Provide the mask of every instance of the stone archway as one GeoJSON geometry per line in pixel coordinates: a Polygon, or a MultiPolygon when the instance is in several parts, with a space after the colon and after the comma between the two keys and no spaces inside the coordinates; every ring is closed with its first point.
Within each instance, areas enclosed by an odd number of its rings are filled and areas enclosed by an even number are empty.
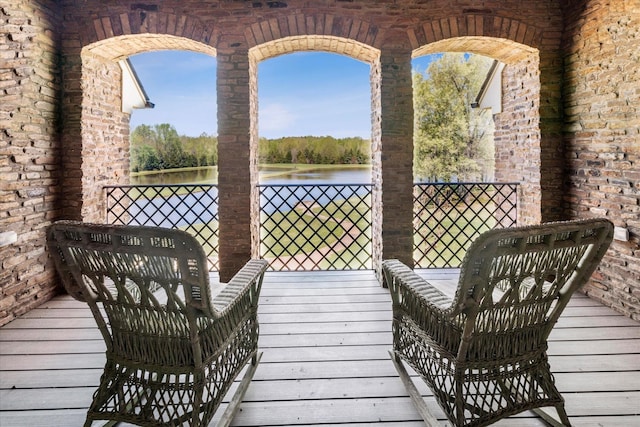
{"type": "Polygon", "coordinates": [[[518,223],[527,224],[558,220],[562,201],[562,187],[559,183],[562,175],[562,144],[559,126],[561,119],[560,97],[556,88],[560,80],[559,69],[550,65],[555,61],[553,57],[540,57],[540,47],[543,42],[540,30],[519,21],[505,18],[485,19],[467,16],[425,23],[420,27],[409,32],[414,47],[413,57],[445,51],[474,53],[494,58],[506,64],[502,77],[502,112],[494,116],[496,128],[495,140],[496,180],[502,182],[519,182],[518,223]]]}
{"type": "MultiPolygon", "coordinates": [[[[251,169],[251,186],[252,190],[251,201],[252,256],[259,257],[260,243],[260,205],[259,196],[256,185],[258,184],[257,156],[259,139],[258,128],[259,117],[258,110],[258,65],[262,61],[290,53],[317,51],[343,55],[369,64],[373,72],[373,65],[378,59],[380,54],[379,50],[357,41],[335,36],[326,36],[311,35],[309,36],[291,36],[264,43],[249,50],[250,69],[251,137],[250,147],[251,169]]],[[[375,121],[372,123],[371,142],[380,133],[376,126],[380,123],[375,121]]],[[[375,88],[376,80],[380,77],[370,71],[370,86],[375,88]]],[[[373,206],[374,213],[381,210],[381,206],[373,206]]]]}
{"type": "Polygon", "coordinates": [[[74,104],[67,107],[76,111],[79,120],[73,126],[67,125],[65,135],[77,135],[64,143],[64,150],[69,154],[64,157],[65,161],[64,189],[67,217],[89,221],[103,221],[105,209],[102,188],[105,185],[129,184],[129,124],[130,114],[122,111],[122,76],[118,61],[138,53],[162,50],[187,50],[215,56],[216,52],[213,47],[186,38],[169,35],[157,35],[143,34],[116,36],[87,45],[81,51],[77,84],[80,86],[80,94],[74,100],[74,104]]]}

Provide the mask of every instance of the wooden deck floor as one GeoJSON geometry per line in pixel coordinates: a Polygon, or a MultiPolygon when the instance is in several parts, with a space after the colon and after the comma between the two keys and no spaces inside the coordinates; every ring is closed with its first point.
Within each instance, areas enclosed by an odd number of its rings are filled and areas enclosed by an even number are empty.
{"type": "MultiPolygon", "coordinates": [[[[262,360],[233,425],[240,426],[348,425],[352,427],[367,426],[418,426],[422,424],[397,375],[387,353],[391,345],[390,298],[386,290],[379,287],[372,272],[266,273],[260,309],[262,360]]],[[[0,426],[81,426],[104,363],[104,347],[88,308],[62,295],[0,329],[0,426]]],[[[575,295],[552,335],[550,345],[550,362],[574,426],[640,426],[640,325],[581,295],[575,295]]],[[[504,426],[541,426],[546,425],[531,413],[525,413],[496,424],[504,426]]],[[[452,290],[456,278],[449,273],[423,270],[422,274],[452,290]]],[[[430,407],[443,418],[426,387],[418,383],[430,407]]]]}

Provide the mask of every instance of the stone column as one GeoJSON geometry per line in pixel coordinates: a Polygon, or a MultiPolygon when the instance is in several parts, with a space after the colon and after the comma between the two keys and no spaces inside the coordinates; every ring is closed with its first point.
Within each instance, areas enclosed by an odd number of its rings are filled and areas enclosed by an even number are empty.
{"type": "Polygon", "coordinates": [[[371,66],[372,98],[372,139],[373,161],[372,175],[373,187],[373,267],[381,282],[381,263],[383,259],[396,258],[412,267],[413,263],[413,100],[411,68],[411,50],[403,45],[399,47],[383,49],[378,62],[371,66]]]}
{"type": "Polygon", "coordinates": [[[250,105],[250,68],[247,47],[218,47],[217,62],[218,153],[219,164],[218,168],[219,212],[219,273],[221,282],[228,282],[233,276],[251,256],[251,178],[250,145],[251,112],[250,105]]]}

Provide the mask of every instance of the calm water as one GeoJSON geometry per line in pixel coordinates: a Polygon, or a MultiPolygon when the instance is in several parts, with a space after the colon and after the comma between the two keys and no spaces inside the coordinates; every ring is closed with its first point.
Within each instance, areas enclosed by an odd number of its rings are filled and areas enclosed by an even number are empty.
{"type": "MultiPolygon", "coordinates": [[[[217,218],[217,187],[213,187],[206,192],[200,192],[196,194],[176,195],[166,198],[140,199],[130,205],[128,209],[135,223],[169,227],[176,225],[180,227],[195,223],[209,222],[217,218]]],[[[370,168],[338,168],[298,171],[294,170],[285,172],[281,169],[265,169],[260,171],[260,184],[269,185],[279,185],[362,184],[370,184],[370,168]]],[[[312,200],[322,204],[328,203],[334,198],[344,198],[340,191],[349,191],[337,188],[323,189],[314,186],[311,190],[302,187],[285,189],[280,193],[276,193],[280,187],[264,187],[261,191],[261,207],[268,214],[276,210],[285,211],[292,209],[299,201],[312,200]],[[279,200],[274,205],[273,200],[279,200]]],[[[217,167],[188,171],[155,173],[131,178],[131,185],[210,184],[217,184],[217,167]]],[[[364,186],[357,190],[356,194],[361,195],[369,191],[364,186]]]]}
{"type": "MultiPolygon", "coordinates": [[[[315,184],[367,184],[371,182],[371,175],[370,168],[337,167],[328,169],[306,170],[293,170],[287,171],[280,168],[272,168],[266,167],[260,169],[260,184],[292,185],[315,184]]],[[[132,185],[161,185],[203,183],[212,184],[217,183],[217,166],[184,171],[167,171],[130,177],[132,185]]]]}

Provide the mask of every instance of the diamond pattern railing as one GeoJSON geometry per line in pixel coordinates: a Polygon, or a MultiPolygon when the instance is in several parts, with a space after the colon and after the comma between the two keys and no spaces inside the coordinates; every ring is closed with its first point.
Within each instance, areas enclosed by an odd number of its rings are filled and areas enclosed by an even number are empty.
{"type": "Polygon", "coordinates": [[[416,268],[458,268],[470,243],[481,233],[490,229],[515,226],[517,222],[517,183],[426,183],[414,185],[414,262],[416,268]]]}
{"type": "Polygon", "coordinates": [[[195,236],[202,246],[208,258],[210,271],[217,271],[219,267],[218,262],[219,256],[218,247],[218,186],[206,184],[197,185],[141,185],[119,186],[105,186],[107,205],[107,222],[113,224],[142,225],[182,229],[195,236]]]}
{"type": "MultiPolygon", "coordinates": [[[[321,185],[259,185],[260,197],[260,255],[270,261],[272,270],[335,270],[372,268],[371,185],[367,184],[321,185]]],[[[417,268],[455,268],[459,267],[468,246],[481,232],[494,228],[514,226],[517,222],[517,183],[425,183],[414,185],[414,263],[417,268]]],[[[147,225],[182,229],[194,235],[201,243],[209,259],[210,271],[217,271],[219,255],[218,212],[218,190],[216,185],[163,185],[105,186],[107,202],[107,222],[115,224],[147,225]]]]}
{"type": "Polygon", "coordinates": [[[332,185],[259,185],[261,214],[260,235],[260,255],[269,260],[271,269],[278,271],[372,269],[371,210],[371,184],[334,184],[332,185]]]}

